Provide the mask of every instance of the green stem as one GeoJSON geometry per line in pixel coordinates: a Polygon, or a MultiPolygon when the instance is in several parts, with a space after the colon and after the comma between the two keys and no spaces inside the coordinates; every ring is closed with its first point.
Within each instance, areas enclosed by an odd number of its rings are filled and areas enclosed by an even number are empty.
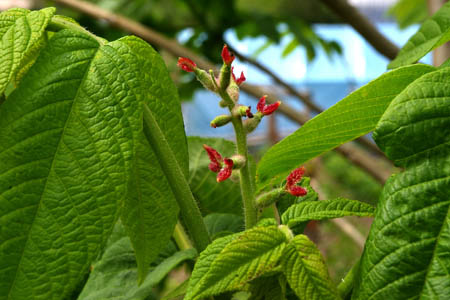
{"type": "Polygon", "coordinates": [[[354,285],[354,281],[358,272],[360,263],[360,260],[358,260],[346,275],[338,287],[338,292],[342,299],[346,299],[350,294],[352,290],[354,285]]]}
{"type": "Polygon", "coordinates": [[[179,165],[175,156],[151,111],[148,106],[144,103],[143,107],[144,117],[144,133],[149,143],[156,155],[163,171],[167,178],[172,191],[180,208],[181,214],[189,232],[193,240],[195,246],[199,253],[206,248],[210,241],[209,235],[205,225],[201,214],[188,183],[179,165]]]}
{"type": "Polygon", "coordinates": [[[257,222],[257,210],[254,201],[253,184],[250,173],[248,160],[247,139],[246,133],[240,116],[232,116],[232,123],[235,131],[238,154],[239,154],[245,157],[246,162],[245,166],[240,169],[240,181],[241,193],[243,201],[245,222],[246,229],[253,227],[257,222]]]}
{"type": "Polygon", "coordinates": [[[78,24],[76,22],[62,16],[56,15],[54,16],[53,16],[49,24],[48,29],[50,30],[54,30],[56,31],[64,29],[70,29],[76,31],[81,32],[90,36],[96,40],[102,45],[106,44],[108,42],[107,40],[97,36],[94,34],[90,32],[78,24]]]}
{"type": "Polygon", "coordinates": [[[193,246],[181,223],[178,221],[176,225],[174,230],[173,237],[176,243],[180,250],[186,250],[192,248],[193,248],[193,246]]]}

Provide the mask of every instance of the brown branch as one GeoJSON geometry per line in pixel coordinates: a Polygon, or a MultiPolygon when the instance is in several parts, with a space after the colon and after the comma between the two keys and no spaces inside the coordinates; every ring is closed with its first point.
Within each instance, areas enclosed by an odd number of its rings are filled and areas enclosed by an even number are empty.
{"type": "MultiPolygon", "coordinates": [[[[94,18],[102,19],[108,22],[113,26],[129,32],[144,39],[150,43],[162,48],[174,56],[179,57],[179,56],[188,57],[194,61],[200,68],[208,70],[217,70],[216,66],[207,60],[185,47],[181,45],[176,41],[165,37],[159,33],[139,23],[125,17],[110,12],[88,2],[75,0],[54,0],[55,3],[59,3],[84,13],[94,18]]],[[[384,171],[378,166],[373,166],[373,158],[368,156],[351,144],[346,144],[345,150],[340,150],[343,146],[338,147],[336,150],[345,156],[350,157],[352,162],[358,162],[356,164],[373,176],[375,174],[374,178],[383,184],[386,178],[384,171]]],[[[308,121],[309,117],[284,103],[279,107],[279,111],[292,120],[300,124],[303,124],[308,121]]],[[[277,97],[271,93],[251,84],[243,84],[241,87],[242,90],[258,99],[261,95],[268,94],[267,102],[272,103],[276,101],[277,97]]]]}
{"type": "MultiPolygon", "coordinates": [[[[267,67],[255,60],[244,55],[238,51],[234,48],[228,45],[230,49],[240,60],[245,61],[256,67],[260,70],[265,73],[281,86],[284,87],[287,92],[301,101],[310,109],[315,112],[320,113],[324,110],[311,100],[309,95],[305,93],[301,93],[292,86],[278,76],[267,67]]],[[[367,148],[371,151],[381,156],[381,158],[385,158],[384,153],[371,141],[364,137],[360,137],[356,139],[356,141],[367,148]]]]}
{"type": "Polygon", "coordinates": [[[323,3],[344,21],[350,24],[355,30],[359,32],[364,39],[368,42],[380,53],[392,61],[396,57],[400,49],[378,31],[376,27],[362,14],[345,0],[321,0],[323,3]]]}

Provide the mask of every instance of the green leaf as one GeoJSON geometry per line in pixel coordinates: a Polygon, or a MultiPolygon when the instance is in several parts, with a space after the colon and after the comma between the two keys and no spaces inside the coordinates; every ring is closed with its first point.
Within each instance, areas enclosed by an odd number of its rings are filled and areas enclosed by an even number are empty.
{"type": "MultiPolygon", "coordinates": [[[[133,244],[139,269],[139,281],[142,282],[149,269],[150,263],[154,260],[170,239],[177,221],[179,209],[171,189],[156,157],[142,131],[137,138],[136,147],[136,158],[128,191],[128,195],[122,211],[122,219],[133,244]]],[[[135,37],[125,37],[112,44],[120,45],[119,49],[124,53],[124,61],[117,60],[117,65],[126,64],[134,66],[135,73],[123,75],[140,79],[135,87],[130,85],[129,92],[138,95],[146,95],[143,99],[153,112],[159,126],[168,137],[167,139],[183,171],[187,174],[187,148],[183,122],[181,115],[181,109],[175,86],[171,80],[161,56],[145,42],[135,37]],[[130,54],[125,56],[125,52],[130,54]]]]}
{"type": "Polygon", "coordinates": [[[450,40],[450,3],[445,3],[432,17],[424,22],[417,33],[412,36],[401,50],[397,56],[388,66],[389,70],[395,68],[409,64],[414,63],[431,51],[450,40]]]}
{"type": "Polygon", "coordinates": [[[247,300],[285,300],[286,298],[285,293],[286,295],[286,280],[283,274],[274,276],[266,277],[261,277],[254,280],[250,283],[249,291],[251,292],[251,297],[247,300]]]}
{"type": "Polygon", "coordinates": [[[217,174],[209,170],[208,166],[210,162],[208,157],[202,145],[206,144],[217,150],[223,157],[229,157],[235,153],[236,147],[234,143],[223,139],[215,138],[188,137],[189,157],[189,184],[194,195],[199,203],[203,214],[206,215],[210,213],[230,213],[242,215],[242,203],[239,183],[228,180],[218,183],[216,179],[217,174]]]}
{"type": "Polygon", "coordinates": [[[340,299],[336,288],[329,277],[327,268],[320,252],[317,248],[314,243],[309,240],[307,236],[303,235],[296,235],[286,247],[282,257],[283,271],[290,286],[301,300],[323,300],[328,299],[333,300],[340,299]]]}
{"type": "MultiPolygon", "coordinates": [[[[199,271],[197,265],[194,269],[188,291],[185,300],[198,299],[217,294],[242,288],[248,282],[274,269],[278,264],[282,252],[286,244],[287,238],[285,234],[275,226],[268,227],[256,227],[242,233],[236,238],[225,236],[230,239],[220,245],[222,246],[226,245],[222,251],[216,253],[212,256],[200,256],[199,260],[197,264],[201,263],[199,271]]],[[[212,247],[217,248],[213,242],[212,247]]],[[[205,252],[208,252],[209,246],[205,252]]]]}
{"type": "Polygon", "coordinates": [[[450,75],[450,68],[443,68],[425,75],[413,83],[393,101],[379,123],[374,133],[375,140],[380,147],[395,164],[407,170],[390,178],[384,187],[361,261],[360,274],[352,299],[445,299],[450,293],[450,201],[449,196],[450,184],[450,87],[448,79],[450,75]]]}
{"type": "Polygon", "coordinates": [[[16,8],[0,13],[0,95],[4,92],[10,80],[14,80],[17,73],[20,69],[28,69],[30,64],[34,61],[41,48],[45,45],[46,34],[45,30],[49,22],[55,11],[55,8],[46,8],[39,11],[31,11],[24,9],[16,8]]]}
{"type": "Polygon", "coordinates": [[[243,217],[238,215],[230,214],[222,214],[214,213],[208,215],[203,219],[210,235],[214,239],[218,235],[229,233],[236,233],[244,230],[245,227],[243,217]]]}
{"type": "Polygon", "coordinates": [[[114,299],[129,300],[143,300],[152,294],[152,288],[165,278],[168,273],[182,262],[187,260],[191,260],[195,258],[197,254],[196,249],[191,249],[180,251],[165,259],[157,266],[152,268],[145,281],[138,287],[138,270],[134,253],[130,240],[121,224],[117,224],[111,237],[108,245],[100,261],[93,265],[93,270],[83,290],[78,298],[80,300],[114,299]]]}
{"type": "Polygon", "coordinates": [[[301,223],[311,220],[321,220],[334,218],[338,218],[346,216],[373,216],[374,214],[375,208],[368,204],[359,201],[340,198],[334,200],[314,201],[308,201],[295,204],[289,208],[287,210],[282,216],[282,222],[290,227],[293,227],[301,223]]]}
{"type": "Polygon", "coordinates": [[[127,84],[133,84],[135,71],[132,66],[115,64],[127,54],[119,51],[117,43],[101,45],[94,39],[84,34],[63,30],[54,35],[33,66],[23,79],[21,84],[0,107],[0,207],[0,286],[0,295],[8,295],[9,299],[17,299],[32,295],[34,299],[61,299],[67,297],[81,281],[106,241],[118,217],[119,208],[126,194],[133,157],[135,132],[142,126],[138,98],[128,90],[127,84]],[[123,78],[122,72],[131,76],[123,78]]]}
{"type": "Polygon", "coordinates": [[[201,284],[205,281],[206,276],[212,264],[217,257],[222,251],[229,243],[237,238],[242,234],[239,233],[225,236],[217,239],[212,242],[200,255],[196,263],[190,279],[185,300],[191,299],[194,295],[193,295],[201,284]]]}
{"type": "Polygon", "coordinates": [[[428,16],[427,0],[398,0],[393,6],[389,8],[388,13],[389,15],[394,16],[400,28],[403,29],[407,27],[416,23],[420,23],[424,21],[428,16]]]}
{"type": "Polygon", "coordinates": [[[269,184],[273,185],[282,182],[291,170],[321,154],[367,133],[374,129],[378,121],[393,98],[406,88],[411,82],[424,74],[434,70],[432,66],[420,65],[415,65],[394,70],[383,75],[354,92],[333,106],[306,123],[298,130],[274,146],[266,153],[258,164],[257,173],[257,183],[259,190],[269,184]]]}

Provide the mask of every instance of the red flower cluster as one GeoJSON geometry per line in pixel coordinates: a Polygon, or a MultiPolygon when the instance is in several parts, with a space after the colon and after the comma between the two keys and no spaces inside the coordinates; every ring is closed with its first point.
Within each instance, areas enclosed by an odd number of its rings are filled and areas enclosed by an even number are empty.
{"type": "Polygon", "coordinates": [[[292,171],[287,178],[286,186],[286,190],[292,195],[297,197],[299,196],[303,196],[307,194],[307,190],[302,187],[297,185],[297,184],[302,178],[305,172],[305,168],[302,166],[292,171]]]}
{"type": "Polygon", "coordinates": [[[268,96],[265,96],[261,97],[257,105],[257,110],[263,114],[264,115],[268,115],[272,114],[275,110],[277,110],[281,103],[282,102],[278,101],[272,104],[268,105],[266,105],[266,97],[268,96]]]}
{"type": "Polygon", "coordinates": [[[231,176],[232,172],[233,164],[233,160],[229,158],[225,158],[223,159],[221,155],[214,149],[204,144],[203,146],[207,153],[211,162],[209,165],[209,169],[213,172],[218,173],[217,178],[217,182],[219,182],[223,181],[227,179],[231,176]]]}

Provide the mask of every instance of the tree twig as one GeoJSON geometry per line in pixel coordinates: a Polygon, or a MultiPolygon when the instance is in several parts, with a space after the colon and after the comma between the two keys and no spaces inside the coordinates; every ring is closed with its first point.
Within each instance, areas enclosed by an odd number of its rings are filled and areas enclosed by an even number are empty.
{"type": "MultiPolygon", "coordinates": [[[[207,60],[185,47],[181,45],[176,41],[165,37],[159,33],[139,23],[125,17],[110,12],[88,2],[76,0],[54,0],[55,3],[61,4],[84,13],[92,17],[104,20],[108,22],[113,26],[131,33],[142,38],[152,44],[164,49],[174,56],[178,57],[180,56],[187,57],[195,61],[198,67],[207,70],[211,69],[217,71],[216,66],[207,60]]],[[[353,163],[357,161],[357,165],[372,175],[377,174],[374,178],[383,184],[386,178],[385,173],[379,166],[374,166],[373,159],[359,149],[347,143],[345,151],[340,151],[341,146],[337,148],[339,152],[345,156],[351,155],[353,163]]],[[[298,111],[283,102],[278,110],[290,119],[302,125],[308,121],[308,115],[298,111]]],[[[264,91],[257,86],[245,83],[240,88],[247,93],[259,99],[261,95],[268,94],[267,103],[274,103],[277,99],[276,95],[268,91],[264,91]]]]}
{"type": "Polygon", "coordinates": [[[391,60],[395,58],[399,52],[399,48],[395,45],[382,34],[378,30],[370,21],[353,6],[349,4],[346,0],[321,0],[323,3],[344,21],[352,26],[355,30],[359,32],[364,39],[368,42],[380,53],[391,60]]]}

